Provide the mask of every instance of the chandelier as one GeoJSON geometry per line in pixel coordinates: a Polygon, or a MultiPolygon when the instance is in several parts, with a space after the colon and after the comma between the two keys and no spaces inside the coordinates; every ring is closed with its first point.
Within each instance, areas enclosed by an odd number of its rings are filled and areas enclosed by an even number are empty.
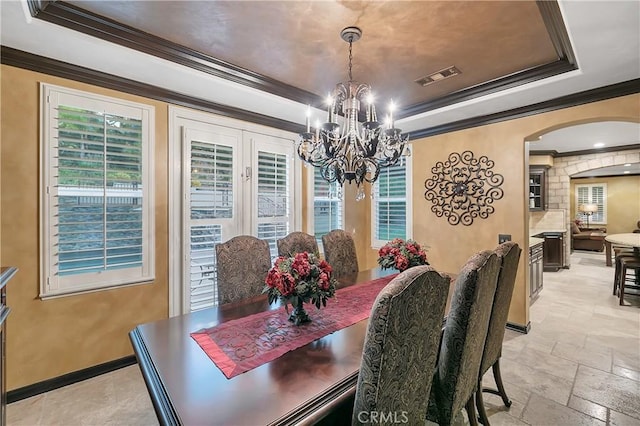
{"type": "Polygon", "coordinates": [[[380,168],[395,165],[405,151],[408,136],[401,136],[401,130],[394,127],[392,103],[385,121],[381,124],[378,119],[370,85],[354,82],[352,76],[352,44],[361,38],[363,32],[357,27],[347,27],[341,31],[340,37],[349,44],[348,82],[339,82],[327,100],[327,121],[321,125],[318,123],[313,132],[310,123],[310,108],[308,108],[306,122],[306,131],[300,134],[300,139],[297,144],[297,151],[300,158],[307,163],[320,169],[322,178],[329,182],[338,182],[341,186],[346,181],[355,183],[359,188],[357,199],[364,199],[364,191],[360,185],[364,182],[372,183],[379,177],[380,168]]]}

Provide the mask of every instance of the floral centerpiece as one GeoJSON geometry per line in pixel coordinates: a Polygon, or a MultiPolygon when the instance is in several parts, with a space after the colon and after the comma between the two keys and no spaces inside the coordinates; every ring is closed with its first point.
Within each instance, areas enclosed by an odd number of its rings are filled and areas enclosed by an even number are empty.
{"type": "Polygon", "coordinates": [[[425,250],[415,241],[410,239],[406,240],[396,238],[389,242],[379,249],[379,253],[378,263],[383,269],[394,268],[401,272],[411,267],[419,265],[429,265],[426,256],[425,250]]]}
{"type": "Polygon", "coordinates": [[[303,303],[310,302],[315,305],[318,309],[322,306],[326,306],[327,299],[335,295],[336,282],[332,275],[332,267],[324,260],[320,260],[314,253],[302,252],[290,257],[279,256],[265,279],[266,285],[263,292],[268,294],[268,302],[272,304],[279,299],[285,306],[285,310],[289,313],[288,304],[295,308],[288,319],[298,325],[312,321],[304,310],[303,303]]]}

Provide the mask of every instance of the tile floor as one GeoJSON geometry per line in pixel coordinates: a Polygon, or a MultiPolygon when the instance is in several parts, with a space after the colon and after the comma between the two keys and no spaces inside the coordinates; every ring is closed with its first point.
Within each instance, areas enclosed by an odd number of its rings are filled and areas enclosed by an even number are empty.
{"type": "MultiPolygon", "coordinates": [[[[508,330],[505,338],[501,368],[506,390],[513,402],[509,410],[502,406],[499,397],[484,394],[491,425],[583,425],[640,426],[640,297],[628,297],[627,306],[620,307],[616,298],[611,294],[613,269],[604,266],[604,255],[599,253],[576,252],[571,256],[572,269],[544,274],[544,288],[531,308],[531,332],[526,335],[508,330]]],[[[7,411],[7,425],[156,425],[157,421],[138,367],[132,366],[53,391],[10,404],[7,411]]],[[[484,385],[494,385],[489,372],[484,385]]],[[[464,416],[459,416],[459,422],[464,423],[464,416]]]]}

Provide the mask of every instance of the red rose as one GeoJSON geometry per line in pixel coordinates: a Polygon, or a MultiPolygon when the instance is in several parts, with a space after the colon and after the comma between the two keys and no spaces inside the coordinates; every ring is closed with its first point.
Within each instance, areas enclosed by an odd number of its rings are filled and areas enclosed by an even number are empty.
{"type": "Polygon", "coordinates": [[[278,289],[283,297],[287,297],[291,295],[295,292],[295,279],[290,273],[286,273],[282,275],[281,285],[278,289]]]}
{"type": "Polygon", "coordinates": [[[275,260],[274,264],[275,268],[279,268],[280,264],[285,260],[286,260],[286,258],[282,256],[280,256],[275,260]]]}
{"type": "Polygon", "coordinates": [[[328,274],[324,272],[322,272],[319,276],[319,285],[320,289],[324,290],[328,290],[330,283],[328,274]]]}
{"type": "Polygon", "coordinates": [[[265,282],[268,286],[272,288],[276,288],[280,286],[280,283],[282,279],[281,273],[276,268],[272,268],[269,272],[265,280],[265,282]]]}
{"type": "Polygon", "coordinates": [[[304,259],[305,258],[301,257],[296,256],[296,258],[293,263],[291,267],[291,268],[297,272],[299,276],[304,277],[305,277],[310,274],[311,269],[309,261],[304,259]]]}
{"type": "Polygon", "coordinates": [[[322,260],[319,265],[319,266],[321,270],[329,275],[332,271],[332,268],[330,264],[324,260],[322,260]]]}
{"type": "Polygon", "coordinates": [[[404,256],[401,255],[397,257],[395,262],[396,266],[399,271],[404,271],[409,265],[409,260],[404,256]]]}

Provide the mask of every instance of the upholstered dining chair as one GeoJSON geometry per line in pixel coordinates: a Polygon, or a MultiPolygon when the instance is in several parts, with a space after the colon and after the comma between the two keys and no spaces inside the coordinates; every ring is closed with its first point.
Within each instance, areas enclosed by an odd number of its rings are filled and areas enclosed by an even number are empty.
{"type": "Polygon", "coordinates": [[[498,277],[497,284],[490,317],[479,374],[475,401],[482,425],[488,426],[489,422],[483,402],[483,392],[488,392],[500,396],[507,407],[512,405],[506,393],[502,381],[500,370],[500,359],[506,324],[517,273],[521,250],[517,243],[511,242],[505,242],[497,247],[494,252],[501,261],[501,265],[498,277]],[[489,368],[492,368],[497,390],[482,387],[482,378],[489,368]]]}
{"type": "Polygon", "coordinates": [[[333,230],[322,236],[323,245],[325,260],[332,266],[334,277],[338,278],[342,276],[356,274],[359,270],[354,240],[350,234],[343,230],[333,230]]]}
{"type": "Polygon", "coordinates": [[[268,242],[249,235],[240,235],[232,238],[226,242],[216,245],[217,278],[218,288],[218,304],[224,304],[241,300],[261,294],[265,284],[265,279],[271,266],[271,256],[268,242]]]}
{"type": "Polygon", "coordinates": [[[483,251],[471,257],[463,267],[457,278],[449,312],[444,329],[427,412],[427,419],[436,422],[440,425],[451,425],[457,413],[465,407],[471,425],[477,425],[474,400],[482,356],[501,261],[493,251],[483,251]]]}
{"type": "Polygon", "coordinates": [[[283,238],[277,240],[278,256],[290,256],[296,253],[307,252],[319,255],[318,245],[315,237],[306,233],[295,231],[297,232],[292,232],[283,238]]]}
{"type": "Polygon", "coordinates": [[[414,425],[423,423],[428,401],[423,396],[429,394],[436,362],[443,318],[449,288],[450,278],[435,271],[430,265],[411,268],[397,276],[381,290],[374,303],[369,318],[356,390],[352,421],[354,425],[378,423],[376,415],[394,415],[405,424],[414,425]]]}

